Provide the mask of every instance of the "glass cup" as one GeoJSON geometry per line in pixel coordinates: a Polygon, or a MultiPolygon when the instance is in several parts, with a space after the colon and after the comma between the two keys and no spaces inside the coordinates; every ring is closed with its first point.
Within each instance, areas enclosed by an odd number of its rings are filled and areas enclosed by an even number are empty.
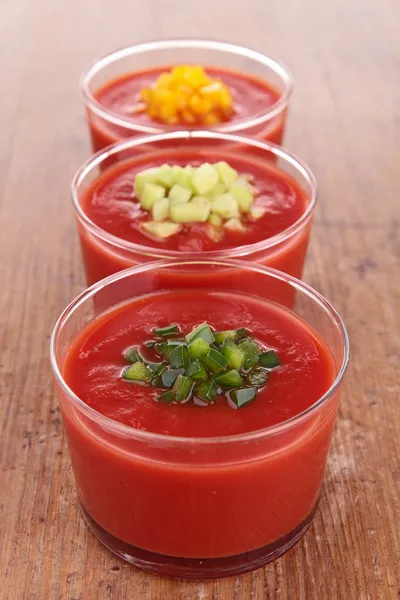
{"type": "Polygon", "coordinates": [[[51,359],[79,497],[87,523],[101,542],[119,556],[141,568],[178,577],[207,578],[234,575],[255,569],[281,556],[301,538],[310,525],[317,507],[343,379],[349,360],[349,344],[346,330],[338,313],[318,292],[292,277],[261,265],[231,260],[214,260],[211,265],[201,261],[161,261],[139,265],[108,277],[82,293],[64,310],[53,331],[51,342],[51,359]],[[205,265],[216,273],[211,290],[221,290],[248,295],[280,304],[279,297],[288,293],[276,290],[290,288],[295,297],[293,314],[315,330],[331,353],[335,370],[335,378],[330,387],[312,406],[283,423],[248,433],[208,438],[174,437],[136,429],[114,421],[85,404],[69,387],[63,377],[64,361],[74,339],[92,319],[118,305],[149,294],[173,290],[180,286],[179,275],[190,269],[201,272],[205,265]],[[259,280],[258,293],[249,284],[252,278],[259,280]],[[230,271],[230,283],[227,288],[226,278],[217,276],[230,271]]]}
{"type": "Polygon", "coordinates": [[[304,211],[296,222],[286,229],[274,236],[249,245],[238,246],[223,250],[209,251],[185,252],[185,258],[194,260],[205,259],[238,258],[267,265],[301,279],[310,234],[312,218],[316,202],[316,184],[313,174],[300,160],[286,150],[268,142],[234,135],[209,132],[190,132],[189,131],[133,138],[119,142],[96,154],[79,169],[72,182],[72,196],[88,286],[111,274],[137,264],[155,260],[181,258],[182,252],[158,247],[141,245],[118,238],[97,226],[85,213],[84,200],[86,191],[106,169],[130,159],[141,160],[148,154],[150,161],[174,162],[174,155],[194,151],[202,155],[204,159],[237,161],[245,167],[246,161],[256,162],[261,166],[274,166],[295,180],[301,189],[305,199],[304,211]]]}
{"type": "Polygon", "coordinates": [[[272,141],[278,144],[282,143],[288,106],[293,86],[293,79],[290,73],[283,65],[257,51],[227,43],[214,41],[182,39],[143,43],[118,50],[96,61],[81,80],[81,90],[83,94],[94,153],[123,138],[144,134],[168,132],[183,128],[165,125],[117,113],[103,105],[96,98],[96,92],[108,82],[127,74],[162,67],[166,69],[178,64],[198,64],[220,68],[228,72],[240,72],[267,82],[280,94],[278,100],[273,104],[244,117],[238,117],[227,123],[223,123],[208,129],[224,133],[241,133],[272,141]]]}

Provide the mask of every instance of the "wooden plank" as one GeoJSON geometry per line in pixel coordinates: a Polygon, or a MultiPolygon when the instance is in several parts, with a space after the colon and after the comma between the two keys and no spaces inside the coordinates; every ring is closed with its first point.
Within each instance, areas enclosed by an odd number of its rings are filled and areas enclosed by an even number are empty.
{"type": "Polygon", "coordinates": [[[70,4],[47,0],[6,2],[0,4],[0,55],[3,77],[0,156],[0,484],[0,597],[9,600],[104,600],[108,599],[175,600],[258,600],[393,599],[399,597],[400,517],[399,381],[400,301],[400,225],[398,173],[400,132],[398,69],[400,8],[397,1],[350,0],[268,3],[258,0],[246,3],[217,0],[210,6],[178,0],[145,2],[94,0],[70,4]],[[310,164],[319,180],[320,200],[305,278],[328,297],[342,313],[351,335],[353,357],[334,438],[320,510],[310,531],[295,549],[275,563],[246,576],[202,583],[185,582],[149,575],[123,563],[102,547],[87,530],[80,514],[49,367],[48,340],[51,327],[62,308],[85,285],[69,197],[69,182],[74,171],[89,153],[89,146],[77,84],[81,71],[98,55],[120,46],[149,38],[178,36],[217,37],[253,46],[285,61],[296,74],[297,87],[291,111],[287,144],[310,164]]]}

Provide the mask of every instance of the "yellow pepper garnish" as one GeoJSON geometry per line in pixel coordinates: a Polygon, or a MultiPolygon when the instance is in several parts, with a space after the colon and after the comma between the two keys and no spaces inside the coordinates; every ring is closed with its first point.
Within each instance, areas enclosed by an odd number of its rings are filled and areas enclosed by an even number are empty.
{"type": "Polygon", "coordinates": [[[141,99],[145,106],[145,110],[152,119],[171,125],[181,124],[194,125],[216,125],[231,118],[234,112],[232,97],[228,88],[220,79],[210,77],[201,66],[189,65],[175,66],[171,71],[160,74],[153,87],[141,89],[141,99]]]}

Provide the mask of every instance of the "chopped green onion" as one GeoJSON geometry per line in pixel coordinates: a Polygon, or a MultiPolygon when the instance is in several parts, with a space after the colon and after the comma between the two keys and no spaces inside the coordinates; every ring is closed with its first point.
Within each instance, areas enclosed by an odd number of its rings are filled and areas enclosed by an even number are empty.
{"type": "Polygon", "coordinates": [[[227,396],[228,402],[231,407],[236,409],[241,408],[245,406],[251,402],[256,396],[257,392],[255,388],[251,387],[252,388],[244,388],[237,390],[230,391],[227,396]]]}
{"type": "Polygon", "coordinates": [[[251,370],[248,375],[248,379],[250,384],[258,388],[264,386],[266,383],[268,379],[268,372],[266,369],[260,368],[256,368],[252,370],[251,370]]]}
{"type": "Polygon", "coordinates": [[[165,403],[172,403],[175,401],[175,397],[173,392],[171,391],[173,390],[167,390],[167,391],[163,393],[157,397],[157,401],[165,403]]]}
{"type": "Polygon", "coordinates": [[[193,359],[197,359],[205,355],[209,352],[210,348],[210,344],[203,339],[199,337],[190,342],[188,347],[190,356],[193,359]]]}
{"type": "Polygon", "coordinates": [[[257,345],[254,341],[249,338],[246,338],[237,345],[245,355],[245,359],[243,365],[243,369],[246,371],[250,370],[253,367],[258,363],[259,349],[257,345]]]}
{"type": "Polygon", "coordinates": [[[137,348],[133,347],[126,349],[123,356],[129,362],[133,364],[133,363],[140,362],[141,360],[140,354],[138,352],[137,348]]]}
{"type": "Polygon", "coordinates": [[[149,382],[152,377],[152,372],[147,366],[140,362],[136,362],[130,366],[125,368],[123,372],[123,378],[127,380],[137,381],[144,382],[149,382]]]}
{"type": "Polygon", "coordinates": [[[208,371],[209,371],[213,374],[216,374],[226,369],[227,365],[227,361],[223,355],[218,351],[212,348],[211,348],[207,354],[207,355],[200,357],[201,361],[208,371]]]}
{"type": "Polygon", "coordinates": [[[243,381],[239,371],[235,369],[224,371],[215,376],[214,379],[215,383],[220,387],[228,389],[237,388],[243,385],[243,381]]]}
{"type": "Polygon", "coordinates": [[[161,378],[163,386],[168,388],[172,387],[176,380],[179,375],[184,374],[184,369],[182,368],[180,369],[170,369],[166,370],[162,373],[161,378]]]}
{"type": "Polygon", "coordinates": [[[190,364],[186,370],[185,375],[189,377],[195,381],[204,380],[206,380],[208,377],[207,373],[203,365],[201,365],[199,361],[197,360],[196,360],[190,364]]]}
{"type": "Polygon", "coordinates": [[[176,380],[173,387],[173,392],[175,396],[175,400],[180,403],[182,403],[190,399],[191,394],[193,387],[194,382],[189,378],[183,375],[179,375],[176,380]]]}
{"type": "Polygon", "coordinates": [[[261,366],[267,368],[273,368],[279,366],[281,363],[279,358],[276,352],[272,350],[270,350],[260,354],[259,357],[258,361],[261,366]]]}
{"type": "Polygon", "coordinates": [[[161,328],[155,329],[155,333],[157,336],[164,337],[176,335],[178,335],[180,332],[178,325],[174,324],[172,324],[161,328]]]}
{"type": "Polygon", "coordinates": [[[189,356],[188,349],[186,345],[181,345],[174,347],[169,356],[170,365],[172,369],[186,368],[189,363],[189,356]]]}
{"type": "Polygon", "coordinates": [[[201,383],[196,385],[194,391],[195,396],[199,398],[207,403],[214,403],[216,399],[217,395],[217,388],[214,382],[210,380],[210,382],[201,383]]]}
{"type": "Polygon", "coordinates": [[[204,322],[197,326],[186,336],[186,340],[188,344],[189,343],[198,338],[200,338],[210,344],[214,342],[214,336],[212,331],[206,322],[204,322]]]}
{"type": "Polygon", "coordinates": [[[221,352],[226,359],[229,367],[233,369],[241,369],[244,363],[245,359],[245,354],[241,348],[229,339],[225,338],[221,350],[221,352]]]}

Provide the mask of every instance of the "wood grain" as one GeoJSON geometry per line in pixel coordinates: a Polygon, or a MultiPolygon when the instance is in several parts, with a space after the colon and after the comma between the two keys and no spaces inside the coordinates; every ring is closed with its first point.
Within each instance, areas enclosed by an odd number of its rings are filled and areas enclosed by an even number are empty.
{"type": "Polygon", "coordinates": [[[176,0],[62,2],[55,0],[2,0],[0,7],[0,62],[2,70],[0,164],[0,565],[0,598],[6,600],[337,600],[395,599],[400,596],[399,484],[400,478],[400,382],[400,211],[399,207],[400,121],[400,6],[397,0],[336,0],[331,2],[290,0],[284,2],[213,0],[212,5],[176,0]],[[70,465],[49,367],[48,344],[50,330],[60,310],[85,286],[69,196],[69,182],[74,171],[90,151],[77,84],[80,72],[98,55],[120,46],[149,38],[178,36],[229,37],[232,41],[253,46],[285,61],[296,74],[297,88],[290,116],[287,145],[306,160],[318,175],[320,200],[305,278],[328,297],[342,313],[351,335],[353,356],[330,456],[321,506],[312,529],[295,549],[276,563],[246,576],[203,583],[189,583],[152,576],[123,563],[102,547],[87,530],[78,509],[70,465]]]}

